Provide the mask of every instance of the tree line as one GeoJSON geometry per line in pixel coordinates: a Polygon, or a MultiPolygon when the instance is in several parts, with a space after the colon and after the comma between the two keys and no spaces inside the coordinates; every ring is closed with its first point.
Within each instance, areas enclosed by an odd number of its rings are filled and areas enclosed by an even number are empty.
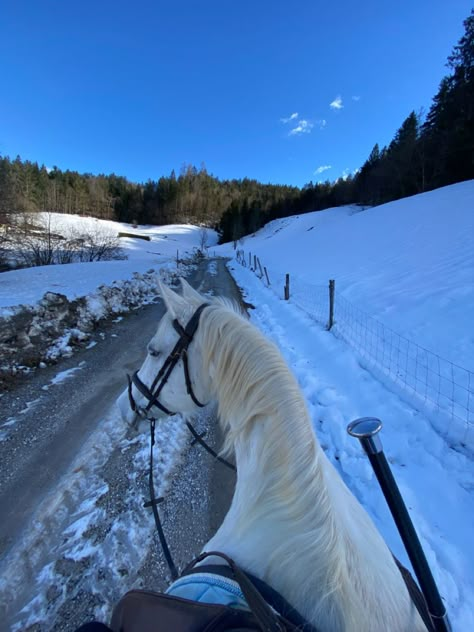
{"type": "Polygon", "coordinates": [[[56,166],[50,169],[19,157],[13,160],[6,156],[0,156],[0,216],[18,213],[33,213],[39,211],[58,212],[85,215],[131,223],[163,225],[173,223],[193,223],[218,227],[225,212],[236,200],[239,204],[246,202],[249,207],[257,207],[267,213],[275,204],[299,193],[296,187],[266,184],[246,178],[239,180],[220,180],[208,173],[204,164],[198,169],[192,165],[183,165],[178,177],[173,170],[168,177],[161,177],[156,181],[150,180],[145,183],[134,183],[122,176],[82,174],[68,170],[62,171],[56,166]]]}
{"type": "Polygon", "coordinates": [[[50,169],[30,161],[0,156],[0,224],[10,213],[46,211],[83,214],[126,222],[145,224],[193,223],[215,227],[220,231],[222,241],[237,240],[244,235],[253,232],[272,219],[352,203],[370,205],[383,203],[457,182],[474,178],[474,10],[464,23],[464,34],[447,60],[449,74],[443,78],[426,116],[411,111],[389,145],[381,148],[376,144],[362,167],[354,174],[334,182],[310,183],[301,188],[281,185],[263,184],[251,179],[220,180],[207,172],[206,166],[183,165],[178,176],[173,170],[169,176],[134,184],[123,176],[82,174],[71,170],[50,169]]]}

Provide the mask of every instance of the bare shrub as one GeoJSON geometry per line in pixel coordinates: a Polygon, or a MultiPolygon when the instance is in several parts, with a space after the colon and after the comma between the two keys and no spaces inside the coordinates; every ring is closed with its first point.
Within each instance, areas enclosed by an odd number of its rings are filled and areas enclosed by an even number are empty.
{"type": "Polygon", "coordinates": [[[82,231],[77,236],[75,240],[78,248],[79,261],[85,261],[89,262],[124,258],[123,251],[120,246],[117,234],[106,228],[99,225],[95,228],[87,231],[82,231]]]}
{"type": "Polygon", "coordinates": [[[15,255],[24,266],[39,266],[48,265],[54,263],[56,258],[56,254],[59,247],[59,242],[65,241],[63,237],[53,231],[53,222],[51,212],[44,215],[38,216],[23,214],[20,219],[15,225],[14,232],[12,236],[15,255]]]}
{"type": "Polygon", "coordinates": [[[51,213],[31,217],[26,215],[15,226],[11,239],[10,246],[16,260],[21,264],[28,267],[79,262],[89,262],[124,258],[123,252],[119,245],[119,241],[116,232],[97,224],[69,230],[67,234],[63,234],[59,225],[55,225],[54,218],[51,213]]]}

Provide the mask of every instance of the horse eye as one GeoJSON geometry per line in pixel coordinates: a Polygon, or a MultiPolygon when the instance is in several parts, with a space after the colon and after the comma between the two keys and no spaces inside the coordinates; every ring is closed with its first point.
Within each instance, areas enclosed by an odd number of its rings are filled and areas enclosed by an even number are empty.
{"type": "Polygon", "coordinates": [[[160,354],[160,352],[155,349],[151,348],[148,348],[148,352],[150,356],[154,357],[158,357],[160,354]]]}

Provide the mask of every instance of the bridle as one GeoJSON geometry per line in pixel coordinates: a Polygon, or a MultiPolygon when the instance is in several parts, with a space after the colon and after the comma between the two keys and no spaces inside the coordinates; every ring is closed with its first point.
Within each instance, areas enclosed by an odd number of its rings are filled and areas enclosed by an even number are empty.
{"type": "MultiPolygon", "coordinates": [[[[182,359],[186,384],[187,392],[198,407],[202,408],[207,404],[202,404],[195,396],[190,378],[187,352],[199,325],[200,316],[209,303],[204,303],[194,312],[184,329],[177,319],[173,319],[173,327],[179,333],[179,338],[173,349],[166,359],[149,389],[138,377],[138,370],[131,377],[127,373],[129,402],[132,411],[150,422],[150,451],[149,482],[150,500],[145,503],[144,507],[151,507],[154,515],[155,522],[163,551],[166,560],[173,580],[178,577],[178,573],[165,538],[158,511],[157,506],[164,498],[156,498],[154,486],[153,469],[153,447],[155,443],[155,429],[156,419],[149,414],[154,405],[169,416],[175,414],[163,405],[159,400],[161,392],[178,362],[182,359]],[[133,397],[132,386],[133,384],[148,401],[145,408],[138,406],[133,397]]],[[[190,422],[186,421],[187,426],[194,438],[192,445],[199,443],[217,460],[235,471],[235,466],[227,462],[209,447],[203,439],[204,434],[198,434],[190,422]]]]}
{"type": "Polygon", "coordinates": [[[183,360],[183,365],[187,391],[193,401],[197,406],[202,408],[206,405],[199,402],[194,393],[190,377],[187,353],[189,345],[192,341],[198,327],[201,314],[204,309],[209,306],[209,303],[204,303],[196,310],[184,328],[182,326],[177,319],[173,319],[173,326],[180,336],[175,346],[167,358],[153,381],[152,385],[148,388],[138,376],[138,370],[131,377],[127,373],[128,385],[128,396],[131,409],[140,416],[145,419],[150,419],[149,414],[152,407],[155,406],[167,415],[171,415],[175,414],[167,408],[159,401],[159,397],[173,370],[180,360],[183,360]],[[133,397],[132,390],[132,384],[149,401],[145,408],[138,406],[133,397]]]}

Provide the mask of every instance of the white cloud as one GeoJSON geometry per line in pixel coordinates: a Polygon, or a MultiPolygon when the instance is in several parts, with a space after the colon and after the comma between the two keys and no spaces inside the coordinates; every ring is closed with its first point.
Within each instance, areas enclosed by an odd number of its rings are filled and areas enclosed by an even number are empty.
{"type": "Polygon", "coordinates": [[[339,95],[330,103],[330,107],[333,109],[338,110],[342,109],[344,107],[342,103],[342,99],[340,95],[339,95]]]}
{"type": "Polygon", "coordinates": [[[352,100],[357,102],[360,101],[361,97],[356,95],[354,96],[352,96],[352,100]]]}
{"type": "Polygon", "coordinates": [[[327,126],[327,121],[324,119],[320,119],[322,120],[317,120],[316,123],[319,127],[321,129],[322,129],[327,126]]]}
{"type": "Polygon", "coordinates": [[[298,112],[294,112],[296,113],[292,113],[288,118],[281,118],[280,121],[285,124],[298,118],[298,112]]]}
{"type": "Polygon", "coordinates": [[[314,124],[306,120],[302,119],[298,121],[298,125],[289,132],[289,135],[299,135],[304,133],[309,134],[314,126],[314,124]]]}
{"type": "Polygon", "coordinates": [[[322,165],[317,168],[314,173],[316,175],[320,174],[332,168],[332,166],[330,165],[322,165]]]}

